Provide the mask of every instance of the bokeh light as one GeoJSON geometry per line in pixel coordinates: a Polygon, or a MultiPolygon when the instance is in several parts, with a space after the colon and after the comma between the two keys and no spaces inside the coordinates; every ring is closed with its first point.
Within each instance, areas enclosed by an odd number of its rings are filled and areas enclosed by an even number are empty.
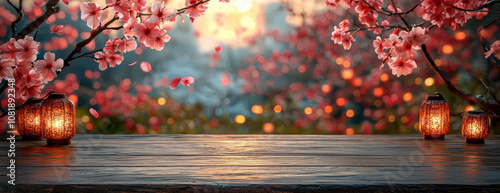
{"type": "Polygon", "coordinates": [[[235,122],[238,124],[244,124],[246,120],[246,117],[243,115],[236,115],[235,118],[235,122]]]}

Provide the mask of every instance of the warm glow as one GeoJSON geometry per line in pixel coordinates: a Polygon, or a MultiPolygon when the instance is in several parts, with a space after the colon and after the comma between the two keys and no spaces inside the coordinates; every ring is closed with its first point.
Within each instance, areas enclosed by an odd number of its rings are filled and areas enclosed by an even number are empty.
{"type": "Polygon", "coordinates": [[[26,139],[41,139],[41,127],[40,123],[41,109],[41,103],[33,102],[35,103],[29,103],[29,102],[19,108],[15,113],[15,122],[18,133],[23,136],[23,140],[26,139]]]}
{"type": "Polygon", "coordinates": [[[446,44],[442,46],[442,52],[445,54],[449,54],[453,53],[454,49],[452,45],[446,44]]]}
{"type": "Polygon", "coordinates": [[[59,94],[50,94],[47,99],[44,100],[41,106],[41,117],[43,117],[41,125],[42,130],[41,134],[43,138],[47,139],[47,144],[60,144],[65,145],[70,144],[70,139],[74,136],[75,132],[75,107],[73,102],[64,94],[59,94]]]}
{"type": "Polygon", "coordinates": [[[332,106],[325,106],[324,111],[326,113],[331,113],[333,110],[332,106]]]}
{"type": "Polygon", "coordinates": [[[246,12],[250,10],[252,7],[252,1],[244,0],[233,0],[234,2],[234,4],[238,10],[242,12],[246,12]]]}
{"type": "Polygon", "coordinates": [[[173,125],[175,121],[174,118],[170,117],[167,119],[167,123],[171,125],[173,125]]]}
{"type": "Polygon", "coordinates": [[[327,94],[332,90],[332,86],[327,84],[323,84],[321,87],[321,90],[323,94],[327,94]]]}
{"type": "Polygon", "coordinates": [[[67,97],[71,100],[72,100],[75,105],[79,104],[78,103],[78,96],[73,94],[72,94],[67,97]]]}
{"type": "Polygon", "coordinates": [[[433,85],[434,85],[435,81],[434,78],[430,77],[428,77],[427,79],[426,77],[424,84],[429,87],[433,85]]]}
{"type": "Polygon", "coordinates": [[[353,110],[349,109],[346,113],[346,116],[350,118],[354,117],[355,114],[353,110]]]}
{"type": "Polygon", "coordinates": [[[352,85],[356,87],[360,87],[361,86],[363,82],[361,78],[354,78],[351,83],[352,83],[352,85]]]}
{"type": "Polygon", "coordinates": [[[280,113],[282,111],[282,107],[280,105],[276,105],[275,107],[274,105],[274,109],[275,113],[280,113]]]}
{"type": "Polygon", "coordinates": [[[375,97],[379,97],[383,96],[384,93],[383,88],[378,87],[373,90],[373,94],[375,97]]]}
{"type": "Polygon", "coordinates": [[[243,115],[237,115],[235,118],[235,122],[238,124],[244,124],[246,120],[245,116],[243,115]]]}
{"type": "Polygon", "coordinates": [[[465,32],[459,31],[460,32],[456,32],[455,35],[455,39],[459,41],[463,40],[467,37],[466,36],[465,32]]]}
{"type": "Polygon", "coordinates": [[[380,80],[383,82],[385,82],[389,80],[389,75],[385,73],[383,73],[382,75],[381,73],[380,80]]]}
{"type": "Polygon", "coordinates": [[[388,121],[392,123],[393,122],[395,122],[396,118],[394,115],[390,115],[388,118],[388,121]]]}
{"type": "Polygon", "coordinates": [[[408,92],[403,95],[403,99],[406,103],[407,102],[411,101],[413,96],[412,97],[412,93],[408,92]]]}
{"type": "Polygon", "coordinates": [[[421,85],[422,83],[422,79],[420,78],[416,78],[414,82],[415,82],[416,85],[421,85]]]}
{"type": "Polygon", "coordinates": [[[348,80],[352,79],[354,77],[354,73],[352,69],[344,69],[343,71],[342,69],[341,75],[343,79],[348,80]]]}
{"type": "Polygon", "coordinates": [[[264,123],[263,126],[263,131],[266,133],[272,133],[274,131],[274,127],[273,123],[264,123]]]}
{"type": "Polygon", "coordinates": [[[263,107],[260,105],[253,105],[251,109],[252,112],[256,114],[262,114],[263,112],[263,107]]]}
{"type": "Polygon", "coordinates": [[[90,121],[90,120],[89,116],[85,115],[84,116],[83,115],[81,119],[82,121],[82,122],[86,123],[90,121]]]}
{"type": "Polygon", "coordinates": [[[311,107],[307,107],[304,109],[304,113],[307,115],[313,114],[312,113],[312,108],[311,107]]]}
{"type": "Polygon", "coordinates": [[[466,112],[474,110],[474,107],[471,105],[467,105],[464,110],[464,112],[466,112]]]}
{"type": "Polygon", "coordinates": [[[344,60],[342,64],[344,68],[349,68],[351,65],[350,61],[348,60],[344,60]]]}
{"type": "Polygon", "coordinates": [[[339,65],[342,65],[344,60],[342,57],[340,57],[336,59],[336,63],[339,65]]]}
{"type": "Polygon", "coordinates": [[[347,128],[345,132],[347,136],[348,135],[353,135],[354,133],[354,129],[350,128],[347,128]]]}
{"type": "Polygon", "coordinates": [[[441,59],[438,59],[434,60],[434,61],[436,65],[436,66],[440,67],[442,64],[442,60],[441,59]]]}
{"type": "Polygon", "coordinates": [[[256,27],[256,23],[254,19],[253,19],[249,16],[243,16],[240,20],[240,22],[241,26],[246,28],[249,29],[254,29],[256,27]]]}
{"type": "Polygon", "coordinates": [[[159,99],[158,97],[157,103],[158,101],[158,105],[162,106],[166,104],[166,99],[162,97],[160,97],[159,99]]]}
{"type": "Polygon", "coordinates": [[[344,98],[338,98],[336,101],[337,106],[340,106],[341,107],[346,105],[347,104],[347,100],[344,98]]]}

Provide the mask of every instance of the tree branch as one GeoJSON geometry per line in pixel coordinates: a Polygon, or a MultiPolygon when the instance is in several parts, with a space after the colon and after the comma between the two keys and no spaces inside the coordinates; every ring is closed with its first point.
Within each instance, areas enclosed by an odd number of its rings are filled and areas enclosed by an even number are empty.
{"type": "Polygon", "coordinates": [[[56,4],[60,1],[58,0],[49,0],[46,4],[46,10],[45,14],[44,14],[35,20],[33,21],[24,28],[23,29],[20,33],[13,36],[15,39],[19,39],[23,38],[34,31],[52,15],[58,12],[59,11],[59,7],[56,7],[56,4]]]}
{"type": "Polygon", "coordinates": [[[487,85],[482,78],[481,81],[487,90],[488,92],[497,103],[500,103],[500,102],[491,88],[488,86],[487,85]]]}
{"type": "Polygon", "coordinates": [[[488,111],[494,114],[499,115],[500,115],[500,103],[494,100],[488,99],[481,95],[474,95],[470,93],[465,92],[456,87],[451,81],[444,73],[435,63],[433,59],[430,55],[427,49],[425,44],[424,43],[421,47],[421,51],[422,51],[425,57],[435,73],[439,75],[440,77],[445,83],[449,91],[450,91],[457,95],[461,98],[468,102],[470,104],[476,104],[480,105],[488,111]]]}
{"type": "MultiPolygon", "coordinates": [[[[484,29],[489,27],[493,25],[495,22],[500,21],[500,17],[497,18],[491,21],[487,24],[486,25],[479,28],[478,29],[478,34],[480,42],[483,48],[484,53],[485,52],[488,51],[485,45],[482,37],[480,32],[484,29]]],[[[491,65],[495,67],[499,72],[500,70],[500,64],[496,62],[494,58],[490,56],[487,60],[488,60],[491,65]]]]}
{"type": "Polygon", "coordinates": [[[11,0],[7,0],[7,1],[16,11],[18,15],[17,19],[12,23],[11,28],[14,37],[15,35],[16,37],[17,33],[16,26],[18,22],[22,19],[23,15],[22,9],[23,0],[19,0],[19,7],[16,7],[16,6],[12,4],[11,0]]]}

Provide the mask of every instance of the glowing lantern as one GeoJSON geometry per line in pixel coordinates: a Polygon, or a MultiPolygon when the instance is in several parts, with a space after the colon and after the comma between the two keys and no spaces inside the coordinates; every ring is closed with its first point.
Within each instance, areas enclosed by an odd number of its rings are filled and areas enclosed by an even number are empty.
{"type": "Polygon", "coordinates": [[[37,100],[29,100],[26,104],[22,106],[17,110],[15,114],[16,126],[20,135],[22,135],[22,140],[41,140],[41,129],[40,125],[41,117],[41,101],[37,100]]]}
{"type": "Polygon", "coordinates": [[[473,111],[468,111],[464,116],[462,122],[462,134],[465,139],[466,144],[467,143],[484,143],[484,139],[488,136],[489,120],[488,116],[483,112],[482,111],[472,110],[473,111]]]}
{"type": "Polygon", "coordinates": [[[41,106],[42,119],[41,124],[41,134],[43,138],[47,139],[47,144],[52,145],[66,145],[71,143],[70,139],[75,135],[75,106],[73,102],[64,94],[54,93],[55,94],[50,94],[46,100],[44,100],[41,106]]]}
{"type": "Polygon", "coordinates": [[[445,99],[438,93],[436,91],[436,95],[428,95],[425,101],[423,101],[420,107],[419,124],[420,122],[420,132],[424,135],[424,139],[444,139],[445,135],[450,129],[449,119],[450,113],[449,106],[445,99]]]}

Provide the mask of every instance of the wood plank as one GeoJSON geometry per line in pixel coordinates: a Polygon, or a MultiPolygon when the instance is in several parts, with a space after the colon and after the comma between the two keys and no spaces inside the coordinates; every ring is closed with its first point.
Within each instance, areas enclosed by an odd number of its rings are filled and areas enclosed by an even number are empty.
{"type": "MultiPolygon", "coordinates": [[[[417,191],[436,186],[446,187],[459,191],[471,191],[480,188],[498,188],[500,184],[500,136],[492,136],[482,145],[464,143],[463,138],[459,135],[449,135],[445,141],[423,141],[420,135],[383,135],[365,136],[325,135],[75,135],[70,146],[47,147],[44,141],[16,141],[16,172],[18,184],[23,185],[14,189],[0,184],[0,192],[29,191],[35,188],[44,188],[48,191],[76,191],[105,192],[109,190],[107,185],[126,191],[140,190],[148,187],[162,191],[199,190],[214,190],[259,192],[258,190],[280,191],[301,190],[313,191],[338,190],[357,190],[364,187],[371,191],[375,187],[384,189],[413,187],[417,191]]],[[[4,154],[0,159],[0,166],[4,167],[8,166],[8,159],[4,154]]],[[[0,150],[5,152],[10,144],[4,140],[0,144],[0,150]]],[[[0,180],[7,180],[4,175],[0,180]]]]}

